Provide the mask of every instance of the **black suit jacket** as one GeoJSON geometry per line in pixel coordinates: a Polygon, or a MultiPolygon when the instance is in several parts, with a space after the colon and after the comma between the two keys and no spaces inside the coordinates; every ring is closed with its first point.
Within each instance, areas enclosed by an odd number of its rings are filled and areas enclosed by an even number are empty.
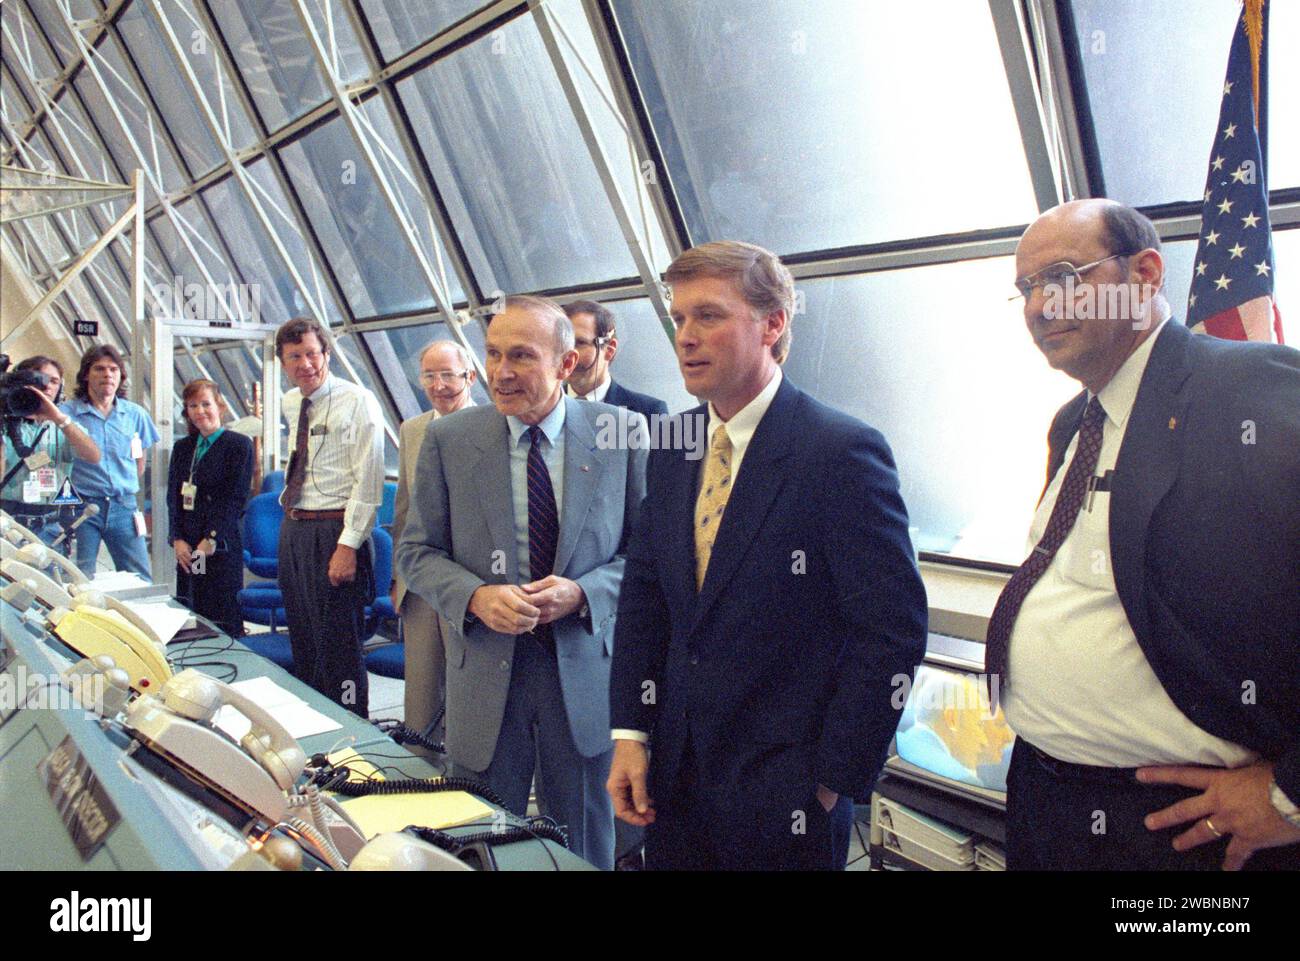
{"type": "MultiPolygon", "coordinates": [[[[907,518],[890,449],[878,431],[813,399],[784,379],[750,442],[718,532],[703,589],[696,594],[693,508],[704,459],[688,460],[686,450],[652,449],[647,472],[647,494],[629,550],[619,602],[611,687],[612,726],[651,734],[650,792],[660,813],[671,813],[683,752],[689,743],[697,770],[707,772],[707,783],[698,785],[720,814],[713,827],[721,843],[762,843],[746,833],[790,833],[792,810],[807,809],[818,782],[845,796],[866,799],[884,761],[903,703],[890,703],[925,652],[927,602],[909,541],[907,518]]],[[[707,421],[706,406],[675,416],[695,418],[702,433],[707,421]]]]}
{"type": "Polygon", "coordinates": [[[612,381],[604,399],[605,403],[629,409],[642,414],[649,422],[653,414],[667,415],[668,411],[666,403],[659,399],[627,389],[616,381],[612,381]]]}
{"type": "MultiPolygon", "coordinates": [[[[1112,484],[1109,532],[1115,586],[1137,640],[1168,695],[1186,716],[1210,734],[1247,746],[1276,763],[1275,778],[1287,796],[1300,803],[1300,352],[1283,346],[1233,342],[1195,334],[1173,319],[1158,334],[1128,421],[1112,484]]],[[[1087,402],[1083,393],[1059,410],[1049,433],[1049,479],[1059,469],[1087,402]]]]}
{"type": "Polygon", "coordinates": [[[180,486],[188,477],[198,435],[187,435],[175,444],[169,468],[168,495],[169,543],[182,538],[192,546],[212,531],[216,530],[218,551],[242,556],[241,522],[249,495],[253,466],[253,444],[249,438],[227,429],[217,439],[195,467],[194,482],[197,487],[197,499],[194,511],[182,511],[180,486]]]}

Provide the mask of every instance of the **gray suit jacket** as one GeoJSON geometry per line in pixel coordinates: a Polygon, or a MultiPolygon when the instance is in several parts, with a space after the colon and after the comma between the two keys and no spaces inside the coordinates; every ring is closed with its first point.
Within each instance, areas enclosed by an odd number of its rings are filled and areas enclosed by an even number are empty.
{"type": "MultiPolygon", "coordinates": [[[[405,525],[416,477],[417,460],[428,425],[438,417],[438,412],[432,409],[402,422],[399,429],[399,477],[391,533],[394,545],[400,541],[405,525]]],[[[399,612],[407,591],[404,580],[394,573],[395,607],[399,612]]]]}
{"type": "MultiPolygon", "coordinates": [[[[516,637],[491,631],[477,619],[466,625],[467,604],[475,589],[486,584],[521,583],[516,556],[507,421],[495,408],[483,406],[434,421],[426,431],[417,466],[418,480],[396,552],[396,568],[409,590],[426,599],[447,622],[447,749],[454,762],[481,772],[491,763],[507,701],[516,637]]],[[[599,415],[618,417],[618,407],[566,399],[564,491],[555,573],[578,582],[586,597],[589,614],[574,613],[553,624],[561,686],[575,746],[585,756],[594,756],[610,749],[609,681],[616,610],[628,540],[645,492],[646,449],[599,449],[596,442],[599,415]]]]}

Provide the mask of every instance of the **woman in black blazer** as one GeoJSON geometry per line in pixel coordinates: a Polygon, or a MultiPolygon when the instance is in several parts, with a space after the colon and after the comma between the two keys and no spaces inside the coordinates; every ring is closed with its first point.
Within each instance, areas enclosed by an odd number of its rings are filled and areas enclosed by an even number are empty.
{"type": "Polygon", "coordinates": [[[245,634],[236,595],[243,585],[242,519],[249,496],[254,457],[251,439],[223,428],[222,417],[229,412],[215,382],[199,378],[187,384],[182,394],[184,417],[190,432],[175,445],[170,464],[168,486],[168,511],[170,534],[178,564],[176,598],[232,637],[241,637],[245,634]]]}

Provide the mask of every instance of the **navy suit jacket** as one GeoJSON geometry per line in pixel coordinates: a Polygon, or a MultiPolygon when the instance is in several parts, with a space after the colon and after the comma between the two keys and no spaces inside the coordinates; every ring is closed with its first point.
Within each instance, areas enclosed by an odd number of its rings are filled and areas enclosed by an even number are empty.
{"type": "Polygon", "coordinates": [[[666,403],[659,399],[627,389],[612,379],[603,403],[626,408],[642,414],[649,422],[653,414],[666,415],[668,411],[666,403]]]}
{"type": "MultiPolygon", "coordinates": [[[[910,549],[907,518],[890,449],[878,431],[813,399],[784,379],[750,442],[717,535],[703,588],[696,593],[693,509],[704,459],[688,460],[686,450],[652,450],[647,471],[647,493],[628,552],[618,611],[611,693],[612,726],[651,734],[650,793],[661,813],[669,810],[687,743],[706,781],[698,785],[721,812],[717,828],[752,823],[755,815],[790,834],[791,811],[808,808],[818,782],[845,796],[865,799],[877,778],[898,721],[902,702],[890,703],[924,653],[927,615],[925,592],[910,549]]],[[[696,418],[702,431],[707,422],[706,406],[675,416],[696,418]]]]}
{"type": "Polygon", "coordinates": [[[194,546],[212,531],[216,531],[219,552],[231,552],[242,559],[242,520],[249,497],[254,458],[252,440],[226,428],[195,467],[193,480],[197,487],[196,507],[193,511],[182,511],[180,486],[188,477],[198,435],[187,435],[176,443],[170,461],[167,500],[170,540],[183,539],[194,546]]]}
{"type": "MultiPolygon", "coordinates": [[[[1276,345],[1232,342],[1195,334],[1173,319],[1158,334],[1128,422],[1112,482],[1109,534],[1116,589],[1138,642],[1166,692],[1186,717],[1211,734],[1247,746],[1275,763],[1275,781],[1290,798],[1300,803],[1300,351],[1276,345]]],[[[1055,473],[1082,418],[1087,396],[1081,393],[1056,414],[1049,436],[1049,478],[1055,473]]]]}

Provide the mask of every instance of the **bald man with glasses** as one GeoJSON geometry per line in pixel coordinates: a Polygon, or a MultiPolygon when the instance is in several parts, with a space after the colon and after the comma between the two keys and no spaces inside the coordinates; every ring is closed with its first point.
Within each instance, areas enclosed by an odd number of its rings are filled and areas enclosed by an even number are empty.
{"type": "MultiPolygon", "coordinates": [[[[435,420],[474,405],[470,390],[478,378],[466,351],[454,341],[438,340],[427,345],[420,354],[418,379],[431,405],[430,409],[403,422],[399,431],[399,476],[392,533],[394,545],[400,542],[416,482],[416,465],[427,428],[435,420]]],[[[435,611],[423,598],[408,590],[403,578],[395,571],[391,595],[392,602],[402,621],[405,652],[404,724],[441,743],[445,726],[441,720],[444,705],[446,664],[442,626],[435,611]]],[[[412,745],[412,750],[429,757],[433,753],[412,745]]]]}

